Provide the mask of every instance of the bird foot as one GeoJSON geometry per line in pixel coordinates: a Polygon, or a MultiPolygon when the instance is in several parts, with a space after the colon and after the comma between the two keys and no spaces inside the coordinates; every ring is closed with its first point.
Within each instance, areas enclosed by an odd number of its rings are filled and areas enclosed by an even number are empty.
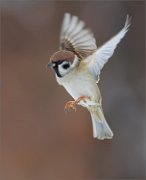
{"type": "Polygon", "coordinates": [[[82,96],[77,99],[78,100],[72,101],[68,101],[65,105],[64,111],[65,109],[65,111],[69,111],[69,109],[72,109],[76,111],[76,105],[80,103],[81,101],[86,102],[87,98],[89,101],[90,97],[84,96],[82,96]]]}
{"type": "Polygon", "coordinates": [[[65,105],[65,109],[64,107],[65,112],[68,111],[70,110],[68,109],[72,109],[76,111],[76,101],[68,101],[65,105]]]}

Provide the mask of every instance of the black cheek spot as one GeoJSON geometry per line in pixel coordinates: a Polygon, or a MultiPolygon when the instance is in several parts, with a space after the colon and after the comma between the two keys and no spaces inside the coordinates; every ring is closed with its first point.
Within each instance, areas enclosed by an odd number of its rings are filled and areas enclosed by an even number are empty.
{"type": "Polygon", "coordinates": [[[63,67],[65,69],[69,68],[71,66],[68,64],[64,64],[63,67]]]}

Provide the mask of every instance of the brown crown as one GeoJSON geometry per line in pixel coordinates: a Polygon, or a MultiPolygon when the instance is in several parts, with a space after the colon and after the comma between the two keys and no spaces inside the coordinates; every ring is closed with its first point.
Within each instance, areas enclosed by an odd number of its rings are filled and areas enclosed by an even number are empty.
{"type": "Polygon", "coordinates": [[[58,51],[51,56],[50,61],[52,62],[56,62],[60,60],[64,60],[71,61],[71,63],[74,59],[74,55],[75,56],[73,52],[64,50],[60,50],[62,51],[58,51]]]}

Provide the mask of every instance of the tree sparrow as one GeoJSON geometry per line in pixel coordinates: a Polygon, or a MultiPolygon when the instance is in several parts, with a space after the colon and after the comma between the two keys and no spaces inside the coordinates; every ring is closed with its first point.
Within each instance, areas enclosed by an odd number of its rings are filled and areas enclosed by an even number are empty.
{"type": "Polygon", "coordinates": [[[124,26],[120,32],[118,33],[101,47],[97,48],[95,39],[92,33],[89,29],[85,28],[85,23],[80,20],[76,16],[72,16],[68,13],[65,13],[60,35],[60,50],[54,53],[51,57],[48,66],[53,68],[55,72],[57,82],[64,87],[67,91],[75,100],[67,102],[65,106],[65,110],[69,110],[71,108],[76,110],[76,105],[80,105],[87,108],[91,115],[92,122],[93,128],[93,137],[101,140],[106,139],[110,139],[113,137],[113,133],[105,119],[102,107],[102,98],[99,89],[97,85],[99,78],[100,72],[104,65],[113,54],[115,49],[120,41],[125,35],[129,29],[131,18],[127,15],[126,21],[124,26]]]}

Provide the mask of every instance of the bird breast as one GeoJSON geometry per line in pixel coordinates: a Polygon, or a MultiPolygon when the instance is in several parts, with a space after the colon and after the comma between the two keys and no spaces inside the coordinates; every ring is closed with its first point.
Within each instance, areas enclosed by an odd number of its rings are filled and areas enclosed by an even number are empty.
{"type": "Polygon", "coordinates": [[[57,82],[64,87],[67,91],[75,100],[82,96],[87,96],[94,100],[95,99],[97,99],[100,93],[99,92],[98,88],[96,84],[96,82],[91,75],[86,72],[73,70],[73,71],[68,74],[65,76],[61,78],[55,77],[57,78],[57,82]]]}

